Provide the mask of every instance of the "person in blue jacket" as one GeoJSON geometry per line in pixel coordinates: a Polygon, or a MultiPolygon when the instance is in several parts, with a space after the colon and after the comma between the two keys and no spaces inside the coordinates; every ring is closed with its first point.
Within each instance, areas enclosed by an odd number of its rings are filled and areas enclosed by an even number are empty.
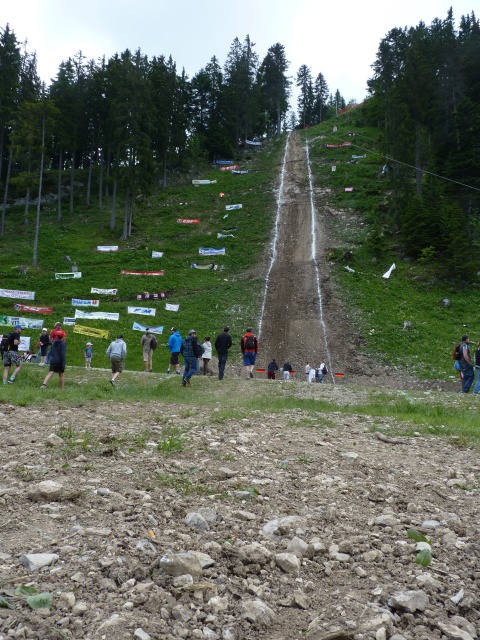
{"type": "Polygon", "coordinates": [[[168,346],[171,354],[170,358],[170,362],[166,373],[169,374],[172,366],[175,366],[176,369],[175,374],[180,375],[181,373],[180,368],[179,357],[183,340],[180,334],[173,326],[170,331],[170,336],[168,342],[168,346]]]}

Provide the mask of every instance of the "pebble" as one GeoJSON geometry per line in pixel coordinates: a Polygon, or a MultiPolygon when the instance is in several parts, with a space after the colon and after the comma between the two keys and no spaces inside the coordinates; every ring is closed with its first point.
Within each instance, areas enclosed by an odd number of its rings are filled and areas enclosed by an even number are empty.
{"type": "Polygon", "coordinates": [[[30,572],[36,571],[42,568],[50,565],[54,562],[59,559],[58,555],[54,553],[40,553],[38,554],[26,554],[21,556],[19,562],[23,566],[30,572]]]}

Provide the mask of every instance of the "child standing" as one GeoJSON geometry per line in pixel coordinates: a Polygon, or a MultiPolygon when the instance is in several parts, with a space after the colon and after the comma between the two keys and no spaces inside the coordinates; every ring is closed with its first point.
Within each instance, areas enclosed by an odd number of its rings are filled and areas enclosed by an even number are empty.
{"type": "Polygon", "coordinates": [[[85,368],[90,369],[91,367],[91,363],[93,352],[92,348],[92,344],[91,342],[87,342],[86,347],[84,350],[85,360],[85,368]]]}

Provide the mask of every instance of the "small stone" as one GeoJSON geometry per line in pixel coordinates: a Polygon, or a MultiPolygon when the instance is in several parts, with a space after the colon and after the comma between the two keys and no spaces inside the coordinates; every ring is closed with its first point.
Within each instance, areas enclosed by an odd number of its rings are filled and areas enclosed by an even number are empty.
{"type": "Polygon", "coordinates": [[[220,479],[226,479],[234,477],[237,473],[235,471],[227,467],[220,467],[217,472],[216,476],[220,479]]]}
{"type": "Polygon", "coordinates": [[[185,522],[193,529],[197,531],[208,531],[210,528],[207,522],[203,516],[199,513],[195,512],[189,512],[185,518],[185,522]]]}
{"type": "Polygon", "coordinates": [[[69,609],[72,609],[75,604],[76,600],[75,596],[73,592],[63,592],[60,594],[60,598],[65,604],[69,609]]]}
{"type": "Polygon", "coordinates": [[[228,598],[226,597],[214,596],[208,601],[207,605],[214,614],[227,610],[229,605],[228,598]]]}
{"type": "Polygon", "coordinates": [[[62,484],[51,480],[47,480],[41,482],[37,485],[29,492],[28,496],[32,501],[41,502],[48,502],[57,501],[62,495],[64,488],[62,484]]]}
{"type": "Polygon", "coordinates": [[[426,520],[422,522],[421,526],[422,528],[435,530],[441,526],[440,522],[435,520],[426,520]]]}
{"type": "Polygon", "coordinates": [[[88,610],[88,605],[84,602],[77,602],[72,609],[72,614],[78,616],[83,616],[88,610]]]}
{"type": "Polygon", "coordinates": [[[307,550],[309,546],[306,542],[299,537],[295,536],[290,541],[287,546],[287,552],[293,554],[301,560],[303,556],[307,554],[307,550]]]}
{"type": "Polygon", "coordinates": [[[280,528],[284,529],[289,528],[300,527],[304,527],[306,523],[305,519],[300,516],[284,516],[271,520],[264,525],[260,533],[264,535],[273,539],[278,538],[278,529],[280,528]]]}
{"type": "Polygon", "coordinates": [[[401,522],[391,514],[383,514],[375,518],[374,522],[378,525],[383,526],[390,526],[392,527],[397,525],[401,522]]]}
{"type": "Polygon", "coordinates": [[[300,571],[300,562],[298,558],[294,554],[288,553],[280,553],[275,555],[275,561],[280,568],[285,572],[293,575],[298,576],[300,571]]]}
{"type": "Polygon", "coordinates": [[[48,436],[47,441],[46,439],[47,446],[54,447],[60,447],[64,445],[65,441],[60,437],[54,433],[53,433],[48,436]]]}
{"type": "Polygon", "coordinates": [[[175,620],[180,621],[184,623],[188,622],[193,616],[193,612],[182,604],[179,604],[172,608],[172,615],[175,620]]]}
{"type": "Polygon", "coordinates": [[[449,638],[453,640],[474,640],[474,636],[466,631],[461,629],[457,626],[453,624],[444,623],[439,621],[437,625],[441,632],[449,638]]]}
{"type": "Polygon", "coordinates": [[[202,552],[196,551],[189,551],[188,553],[197,558],[199,562],[202,569],[203,570],[210,568],[214,566],[215,562],[213,558],[207,554],[202,552]]]}
{"type": "Polygon", "coordinates": [[[245,564],[259,564],[262,566],[268,563],[272,557],[271,551],[264,546],[257,542],[253,542],[240,548],[239,555],[240,560],[245,564]]]}
{"type": "Polygon", "coordinates": [[[368,575],[367,573],[362,567],[358,566],[359,567],[355,567],[355,572],[359,578],[364,578],[368,575]]]}
{"type": "Polygon", "coordinates": [[[293,595],[293,599],[294,605],[301,609],[305,610],[309,609],[310,603],[309,604],[309,599],[304,592],[300,590],[296,590],[293,595]]]}
{"type": "Polygon", "coordinates": [[[258,599],[256,600],[244,601],[241,606],[242,610],[242,617],[249,621],[249,622],[263,626],[272,626],[276,621],[276,616],[273,610],[265,603],[258,599]]]}
{"type": "Polygon", "coordinates": [[[239,510],[241,511],[236,511],[231,515],[236,518],[243,521],[251,521],[256,520],[257,516],[253,513],[246,511],[239,510]]]}
{"type": "Polygon", "coordinates": [[[427,594],[420,590],[414,591],[398,592],[390,597],[387,601],[389,606],[395,609],[403,610],[412,613],[416,611],[424,611],[430,602],[427,594]]]}
{"type": "Polygon", "coordinates": [[[202,573],[202,569],[198,558],[189,553],[175,553],[169,549],[160,560],[159,563],[160,567],[166,574],[175,577],[190,574],[194,579],[200,577],[202,573]]]}
{"type": "Polygon", "coordinates": [[[344,452],[346,453],[341,453],[340,456],[348,461],[354,461],[359,457],[357,453],[353,452],[344,452]]]}
{"type": "Polygon", "coordinates": [[[51,564],[60,558],[58,555],[53,553],[41,553],[39,554],[28,554],[22,555],[19,562],[23,566],[30,572],[38,570],[51,564]]]}
{"type": "Polygon", "coordinates": [[[151,640],[151,636],[147,633],[141,628],[137,628],[134,632],[134,637],[139,639],[137,640],[151,640]]]}
{"type": "Polygon", "coordinates": [[[106,528],[89,527],[85,529],[85,533],[89,535],[94,535],[103,537],[107,537],[111,535],[112,531],[111,529],[107,528],[106,528]]]}
{"type": "Polygon", "coordinates": [[[212,525],[216,523],[218,519],[218,515],[215,509],[214,509],[210,507],[202,507],[198,509],[198,512],[209,525],[212,525]]]}
{"type": "Polygon", "coordinates": [[[173,578],[172,583],[174,587],[179,588],[186,586],[191,585],[194,583],[193,577],[189,574],[185,574],[185,575],[178,576],[173,578]]]}
{"type": "Polygon", "coordinates": [[[113,614],[99,626],[97,630],[97,634],[101,634],[103,632],[118,626],[124,623],[124,621],[119,614],[113,614]]]}

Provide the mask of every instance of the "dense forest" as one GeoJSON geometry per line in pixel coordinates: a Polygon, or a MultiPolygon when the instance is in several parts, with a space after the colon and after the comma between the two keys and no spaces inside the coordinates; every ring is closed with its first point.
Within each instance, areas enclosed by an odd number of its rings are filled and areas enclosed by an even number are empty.
{"type": "MultiPolygon", "coordinates": [[[[294,127],[303,128],[321,123],[347,106],[338,88],[332,96],[322,72],[314,78],[308,65],[301,65],[294,78],[288,75],[289,65],[284,46],[276,42],[261,61],[249,37],[234,40],[223,67],[215,56],[191,78],[178,71],[174,60],[160,56],[149,59],[140,50],[123,52],[108,59],[87,61],[81,52],[61,63],[56,76],[48,88],[38,79],[36,55],[19,42],[9,25],[0,31],[0,181],[3,197],[0,237],[4,236],[6,208],[14,198],[25,198],[25,221],[38,193],[57,193],[57,218],[62,219],[62,206],[73,212],[75,199],[81,196],[85,205],[102,207],[106,196],[110,207],[110,228],[115,228],[121,201],[124,239],[131,235],[133,208],[157,188],[165,188],[185,172],[196,172],[207,163],[219,158],[233,158],[246,141],[266,139],[294,127]],[[290,111],[289,102],[294,82],[299,90],[296,114],[290,111]]],[[[355,110],[356,123],[379,127],[389,191],[388,206],[372,212],[371,219],[377,241],[389,233],[412,258],[448,260],[464,278],[476,271],[475,250],[480,243],[480,25],[474,14],[461,17],[457,30],[451,10],[445,20],[436,19],[432,24],[393,29],[381,40],[368,84],[370,97],[355,110]]]]}

